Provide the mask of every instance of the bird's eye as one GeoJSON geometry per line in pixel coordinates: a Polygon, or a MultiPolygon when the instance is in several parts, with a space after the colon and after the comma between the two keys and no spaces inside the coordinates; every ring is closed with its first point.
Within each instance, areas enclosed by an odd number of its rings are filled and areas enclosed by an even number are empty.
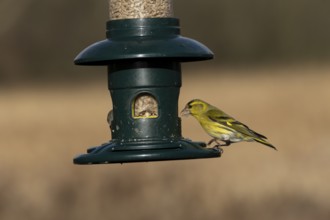
{"type": "Polygon", "coordinates": [[[190,104],[188,104],[188,108],[191,109],[192,107],[192,105],[190,104]]]}

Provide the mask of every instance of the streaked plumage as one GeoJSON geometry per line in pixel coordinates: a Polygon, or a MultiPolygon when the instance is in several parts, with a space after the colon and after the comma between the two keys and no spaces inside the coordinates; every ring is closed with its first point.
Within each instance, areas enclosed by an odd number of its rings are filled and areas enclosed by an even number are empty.
{"type": "Polygon", "coordinates": [[[113,110],[112,109],[108,112],[107,116],[107,120],[110,130],[112,130],[113,115],[113,110]]]}
{"type": "Polygon", "coordinates": [[[268,139],[263,135],[258,133],[252,130],[247,126],[225,113],[219,109],[199,99],[195,99],[189,102],[188,102],[184,109],[182,110],[181,115],[191,115],[195,117],[201,125],[206,132],[213,138],[209,143],[209,145],[213,142],[217,142],[216,148],[219,148],[221,146],[228,146],[233,143],[244,141],[249,141],[247,142],[255,141],[263,144],[274,149],[276,149],[274,146],[264,139],[268,139]],[[224,142],[226,144],[221,144],[218,142],[219,140],[224,142]]]}

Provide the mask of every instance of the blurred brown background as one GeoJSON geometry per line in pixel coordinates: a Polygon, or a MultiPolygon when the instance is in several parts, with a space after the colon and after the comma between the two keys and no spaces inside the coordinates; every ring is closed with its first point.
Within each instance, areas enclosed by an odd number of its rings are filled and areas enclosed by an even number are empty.
{"type": "MultiPolygon", "coordinates": [[[[21,219],[144,219],[298,219],[330,219],[330,188],[329,184],[330,130],[330,64],[330,18],[328,14],[330,2],[321,0],[251,1],[235,0],[175,1],[175,15],[180,18],[182,34],[202,42],[215,52],[215,59],[211,61],[183,64],[183,84],[179,104],[181,109],[191,98],[201,98],[217,106],[266,136],[280,151],[275,151],[256,143],[239,143],[225,149],[224,156],[216,159],[113,165],[77,166],[72,164],[72,158],[78,153],[83,153],[88,147],[101,144],[111,138],[106,122],[106,115],[111,106],[106,79],[106,67],[81,67],[73,65],[73,59],[81,50],[92,43],[104,39],[108,1],[53,1],[26,0],[21,2],[0,0],[0,48],[2,53],[0,61],[0,219],[12,220],[21,219]]],[[[208,137],[193,118],[183,118],[183,135],[195,140],[208,141],[208,137]]]]}

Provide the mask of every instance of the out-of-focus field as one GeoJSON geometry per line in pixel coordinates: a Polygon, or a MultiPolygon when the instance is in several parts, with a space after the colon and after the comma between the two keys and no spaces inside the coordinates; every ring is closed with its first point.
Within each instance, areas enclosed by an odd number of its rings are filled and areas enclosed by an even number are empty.
{"type": "MultiPolygon", "coordinates": [[[[278,148],[278,152],[257,143],[239,143],[226,148],[222,158],[197,160],[111,165],[77,166],[72,164],[72,159],[76,154],[85,152],[86,148],[103,143],[111,138],[106,122],[106,115],[111,106],[111,101],[107,89],[106,82],[95,82],[88,84],[70,86],[66,85],[22,86],[12,89],[0,89],[0,149],[1,153],[0,166],[0,219],[8,220],[27,219],[39,220],[78,219],[135,219],[139,220],[196,219],[272,219],[291,220],[330,219],[330,171],[330,68],[306,68],[267,68],[243,70],[222,69],[205,71],[197,70],[199,74],[191,74],[191,71],[184,71],[179,107],[183,108],[184,104],[192,98],[200,98],[214,104],[260,133],[265,134],[274,145],[278,148]]],[[[194,140],[209,141],[208,137],[193,118],[183,118],[183,135],[194,140]]]]}

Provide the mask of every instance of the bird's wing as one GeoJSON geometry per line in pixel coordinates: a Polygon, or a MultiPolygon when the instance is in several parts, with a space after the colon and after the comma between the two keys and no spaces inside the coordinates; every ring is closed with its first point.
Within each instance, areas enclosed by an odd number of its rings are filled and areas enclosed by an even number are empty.
{"type": "Polygon", "coordinates": [[[248,136],[257,137],[267,139],[266,137],[252,130],[246,125],[236,120],[230,116],[219,110],[214,110],[216,109],[212,110],[209,110],[208,114],[209,119],[226,127],[231,128],[231,129],[248,136]]]}

